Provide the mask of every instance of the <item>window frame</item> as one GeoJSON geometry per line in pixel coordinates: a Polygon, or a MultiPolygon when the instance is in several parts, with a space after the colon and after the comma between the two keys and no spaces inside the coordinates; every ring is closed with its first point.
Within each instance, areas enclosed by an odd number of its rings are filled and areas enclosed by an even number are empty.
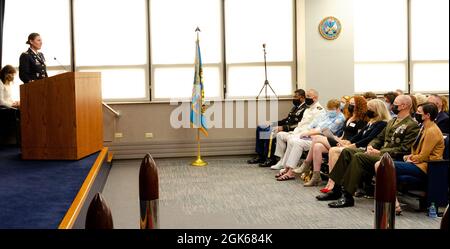
{"type": "Polygon", "coordinates": [[[414,88],[414,68],[415,64],[432,64],[445,63],[449,64],[449,60],[413,60],[412,57],[412,32],[413,34],[412,25],[412,5],[411,1],[414,1],[412,0],[406,0],[407,2],[408,10],[407,14],[408,18],[408,75],[409,79],[408,84],[408,93],[413,94],[418,93],[441,94],[447,95],[450,93],[443,91],[429,90],[425,92],[419,91],[415,91],[414,88]]]}
{"type": "MultiPolygon", "coordinates": [[[[274,66],[291,66],[291,78],[292,80],[291,87],[293,93],[298,87],[299,76],[297,70],[298,63],[297,42],[298,41],[297,34],[297,0],[292,0],[292,26],[293,48],[292,61],[275,61],[267,62],[267,67],[274,66]]],[[[224,49],[223,54],[225,66],[224,71],[224,76],[227,80],[230,67],[245,67],[264,66],[264,62],[248,62],[232,63],[228,63],[226,59],[226,45],[225,22],[225,0],[223,0],[222,3],[223,12],[223,16],[222,20],[224,24],[223,25],[223,45],[224,49]]],[[[228,96],[228,88],[226,80],[223,89],[224,87],[223,100],[252,100],[257,98],[257,95],[253,96],[228,96]]],[[[292,93],[288,95],[276,95],[280,99],[292,99],[292,93]]],[[[258,90],[259,92],[262,88],[265,82],[261,82],[260,88],[258,90]]],[[[272,81],[268,78],[269,83],[272,81]]],[[[263,95],[264,91],[260,94],[263,95]]]]}
{"type": "MultiPolygon", "coordinates": [[[[408,94],[422,93],[429,94],[442,94],[447,95],[450,93],[443,91],[428,90],[426,91],[414,91],[414,68],[415,64],[428,64],[449,63],[449,60],[413,60],[412,57],[412,17],[412,5],[411,0],[404,0],[406,3],[406,8],[407,28],[407,61],[380,61],[376,62],[368,61],[354,61],[354,65],[365,64],[397,64],[401,63],[405,65],[406,69],[406,80],[404,88],[405,93],[408,94]]],[[[374,93],[379,94],[383,94],[388,91],[393,91],[396,89],[390,89],[383,92],[378,91],[374,91],[374,93]]],[[[355,91],[355,94],[361,94],[364,92],[359,92],[355,91]]]]}
{"type": "Polygon", "coordinates": [[[145,17],[146,43],[147,52],[146,55],[146,64],[128,65],[111,65],[81,66],[77,65],[76,61],[75,28],[75,17],[74,8],[75,10],[74,0],[70,0],[70,11],[71,25],[72,63],[72,72],[79,72],[83,70],[95,70],[121,69],[144,69],[145,79],[144,85],[145,89],[145,97],[141,98],[110,98],[112,99],[102,97],[102,101],[106,103],[116,104],[125,103],[135,103],[150,102],[151,94],[149,81],[150,77],[149,66],[151,62],[150,59],[149,42],[150,44],[150,33],[149,0],[144,1],[146,10],[145,17]]]}
{"type": "MultiPolygon", "coordinates": [[[[406,10],[405,8],[407,20],[406,25],[407,30],[406,35],[406,45],[405,43],[407,55],[406,60],[388,61],[358,61],[354,60],[354,68],[356,68],[356,65],[371,65],[382,64],[386,65],[391,64],[403,64],[405,67],[405,81],[403,84],[403,89],[400,89],[406,92],[407,90],[409,93],[410,77],[410,68],[409,64],[410,58],[410,27],[409,8],[410,10],[409,4],[409,0],[404,0],[402,1],[407,1],[406,4],[406,10]]],[[[389,89],[385,91],[371,91],[378,95],[383,94],[389,91],[394,91],[397,89],[389,89]]],[[[362,94],[365,92],[362,92],[354,91],[355,94],[362,94]]],[[[356,89],[356,83],[354,80],[354,89],[356,89]]],[[[355,45],[354,48],[355,50],[355,45]]]]}

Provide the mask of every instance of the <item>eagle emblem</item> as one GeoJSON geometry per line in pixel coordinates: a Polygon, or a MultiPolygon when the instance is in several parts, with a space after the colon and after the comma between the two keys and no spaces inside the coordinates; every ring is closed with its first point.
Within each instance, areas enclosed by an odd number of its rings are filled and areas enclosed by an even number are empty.
{"type": "Polygon", "coordinates": [[[319,31],[323,38],[327,39],[328,40],[332,40],[337,39],[341,31],[341,24],[339,20],[337,18],[330,16],[331,17],[327,17],[322,20],[319,26],[319,31]]]}

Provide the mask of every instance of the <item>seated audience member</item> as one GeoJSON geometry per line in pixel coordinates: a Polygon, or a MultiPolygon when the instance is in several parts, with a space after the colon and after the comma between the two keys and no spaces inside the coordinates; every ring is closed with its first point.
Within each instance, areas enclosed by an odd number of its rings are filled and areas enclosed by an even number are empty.
{"type": "Polygon", "coordinates": [[[278,121],[276,126],[273,127],[274,124],[259,125],[256,130],[256,141],[255,150],[258,155],[254,158],[246,162],[250,164],[255,164],[259,163],[263,166],[267,167],[272,165],[276,163],[276,161],[274,162],[273,154],[275,149],[276,139],[274,138],[272,142],[272,146],[269,150],[269,144],[270,136],[272,136],[272,130],[275,129],[279,132],[284,131],[286,132],[294,130],[302,119],[304,111],[306,110],[305,97],[305,92],[302,88],[295,91],[293,99],[293,105],[288,115],[285,119],[278,121]]]}
{"type": "Polygon", "coordinates": [[[290,136],[287,141],[287,148],[279,147],[276,148],[276,155],[280,156],[281,160],[280,160],[285,169],[276,175],[278,181],[281,181],[295,179],[295,174],[293,170],[296,168],[302,155],[303,151],[307,151],[310,149],[312,142],[312,138],[317,135],[323,134],[326,129],[333,134],[339,134],[343,127],[345,122],[345,117],[340,111],[339,100],[330,100],[327,104],[327,112],[317,117],[309,127],[309,129],[301,132],[301,133],[290,136]]]}
{"type": "Polygon", "coordinates": [[[313,137],[312,144],[307,157],[303,162],[302,166],[293,172],[301,174],[310,170],[311,168],[311,164],[313,164],[313,176],[309,181],[303,185],[307,187],[312,186],[317,186],[321,181],[320,172],[320,168],[323,160],[322,155],[323,153],[327,153],[331,147],[335,147],[339,143],[350,140],[367,124],[367,118],[366,114],[367,110],[367,101],[362,97],[356,96],[350,99],[350,103],[347,109],[352,116],[347,119],[343,134],[342,136],[338,138],[332,134],[318,135],[313,137]]]}
{"type": "Polygon", "coordinates": [[[418,106],[416,97],[413,95],[409,95],[412,101],[411,114],[412,118],[417,121],[415,118],[415,116],[417,112],[417,108],[418,106]]]}
{"type": "Polygon", "coordinates": [[[19,102],[17,101],[13,101],[12,97],[11,96],[11,87],[13,83],[15,74],[16,74],[16,71],[13,66],[7,65],[1,69],[0,72],[0,106],[9,107],[7,108],[15,107],[19,107],[19,102]]]}
{"type": "Polygon", "coordinates": [[[427,96],[420,93],[418,93],[414,94],[414,95],[417,101],[417,105],[420,105],[424,103],[428,102],[428,100],[427,96]]]}
{"type": "Polygon", "coordinates": [[[347,106],[348,107],[350,100],[350,96],[343,96],[340,101],[340,108],[341,112],[345,115],[349,115],[350,116],[346,110],[347,106]]]}
{"type": "MultiPolygon", "coordinates": [[[[304,112],[302,119],[298,124],[298,126],[292,131],[286,132],[282,131],[277,133],[276,138],[276,147],[275,151],[278,151],[278,153],[275,153],[276,156],[282,158],[286,149],[287,140],[291,136],[293,136],[309,129],[309,127],[313,120],[318,116],[325,113],[325,111],[319,102],[319,95],[317,91],[313,89],[309,89],[306,93],[306,97],[305,102],[308,108],[304,112]]],[[[282,161],[283,160],[279,160],[277,164],[271,166],[271,169],[276,169],[278,170],[283,168],[282,161]]]]}
{"type": "Polygon", "coordinates": [[[404,95],[404,91],[400,89],[398,89],[394,92],[398,95],[396,96],[404,95]]]}
{"type": "Polygon", "coordinates": [[[449,114],[449,104],[448,97],[444,96],[441,96],[442,104],[442,111],[448,114],[449,114]]]}
{"type": "MultiPolygon", "coordinates": [[[[328,158],[329,172],[331,172],[343,149],[347,148],[356,149],[358,148],[364,150],[371,141],[378,136],[381,131],[386,127],[387,123],[391,118],[389,113],[384,102],[378,99],[372,99],[367,104],[367,116],[369,119],[369,121],[365,127],[355,136],[349,141],[345,140],[340,141],[336,147],[332,147],[329,151],[328,158]]],[[[330,177],[327,184],[323,189],[319,190],[323,193],[327,193],[333,189],[334,185],[334,181],[330,177]]]]}
{"type": "Polygon", "coordinates": [[[377,99],[377,95],[375,93],[371,92],[365,92],[363,95],[363,96],[366,100],[368,102],[373,99],[377,99]]]}
{"type": "Polygon", "coordinates": [[[434,122],[436,123],[439,128],[440,128],[442,133],[447,134],[449,134],[450,127],[449,120],[449,114],[444,111],[443,110],[443,105],[442,98],[435,94],[429,95],[428,102],[434,103],[437,107],[439,112],[434,122]]]}
{"type": "Polygon", "coordinates": [[[11,94],[11,88],[15,77],[16,71],[13,66],[7,65],[0,70],[0,127],[0,139],[3,143],[5,137],[9,137],[13,127],[15,127],[16,143],[20,145],[20,121],[19,102],[12,99],[11,94]]]}
{"type": "Polygon", "coordinates": [[[335,183],[334,188],[329,192],[315,197],[319,200],[338,200],[327,205],[332,208],[339,208],[353,206],[354,204],[353,194],[356,190],[363,174],[374,176],[374,164],[379,161],[384,153],[389,153],[394,160],[397,158],[402,157],[408,153],[418,134],[419,128],[416,121],[410,116],[411,102],[411,98],[406,95],[400,95],[394,100],[393,110],[397,113],[397,117],[391,120],[383,131],[373,140],[368,145],[365,152],[360,149],[355,149],[347,148],[343,150],[329,176],[335,183]]]}
{"type": "MultiPolygon", "coordinates": [[[[419,134],[412,146],[410,154],[403,157],[403,161],[394,161],[397,179],[397,183],[401,182],[398,179],[405,175],[416,177],[420,179],[426,180],[427,168],[428,168],[427,161],[434,160],[441,160],[443,157],[444,148],[445,148],[443,135],[441,131],[434,121],[438,114],[438,109],[436,105],[432,103],[425,103],[420,105],[419,105],[416,117],[421,127],[419,134]]],[[[397,199],[396,204],[396,213],[400,215],[401,209],[397,199]]],[[[379,168],[380,160],[375,165],[375,172],[379,168]]],[[[383,184],[383,182],[379,183],[376,184],[383,184]]]]}
{"type": "MultiPolygon", "coordinates": [[[[346,120],[348,120],[352,115],[353,114],[349,112],[349,108],[351,96],[343,96],[341,99],[340,104],[340,108],[341,114],[342,112],[346,120]]],[[[336,135],[340,136],[343,134],[338,134],[336,135]]]]}
{"type": "Polygon", "coordinates": [[[392,107],[392,106],[396,97],[398,96],[396,92],[389,92],[385,94],[384,95],[385,103],[387,108],[390,112],[390,114],[393,118],[394,117],[397,115],[393,112],[392,107]]]}

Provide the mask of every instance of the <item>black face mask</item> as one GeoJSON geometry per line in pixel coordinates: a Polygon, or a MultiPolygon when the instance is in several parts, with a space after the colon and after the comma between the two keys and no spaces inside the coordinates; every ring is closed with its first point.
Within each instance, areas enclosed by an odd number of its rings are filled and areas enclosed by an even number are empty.
{"type": "Polygon", "coordinates": [[[293,99],[293,105],[297,107],[301,105],[301,101],[298,99],[293,99]]]}
{"type": "Polygon", "coordinates": [[[423,117],[421,114],[417,113],[416,112],[415,117],[416,121],[420,124],[422,124],[424,122],[423,117]]]}
{"type": "Polygon", "coordinates": [[[372,119],[376,117],[377,115],[374,111],[370,110],[369,111],[368,109],[366,113],[368,118],[372,119]]]}
{"type": "Polygon", "coordinates": [[[310,106],[310,105],[314,104],[314,100],[311,98],[306,98],[305,101],[306,105],[310,106]]]}
{"type": "Polygon", "coordinates": [[[398,115],[400,111],[398,108],[400,107],[397,105],[393,105],[392,110],[392,112],[396,115],[398,115]]]}
{"type": "Polygon", "coordinates": [[[351,113],[353,113],[355,108],[355,105],[349,105],[348,107],[348,111],[351,113]]]}

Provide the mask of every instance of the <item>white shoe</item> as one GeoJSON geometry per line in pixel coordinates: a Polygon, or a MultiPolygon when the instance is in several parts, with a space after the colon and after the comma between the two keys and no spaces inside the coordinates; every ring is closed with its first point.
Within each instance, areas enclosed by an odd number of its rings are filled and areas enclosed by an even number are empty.
{"type": "Polygon", "coordinates": [[[279,170],[284,169],[284,165],[283,167],[281,160],[282,161],[281,159],[278,163],[270,167],[272,170],[279,170]]]}

